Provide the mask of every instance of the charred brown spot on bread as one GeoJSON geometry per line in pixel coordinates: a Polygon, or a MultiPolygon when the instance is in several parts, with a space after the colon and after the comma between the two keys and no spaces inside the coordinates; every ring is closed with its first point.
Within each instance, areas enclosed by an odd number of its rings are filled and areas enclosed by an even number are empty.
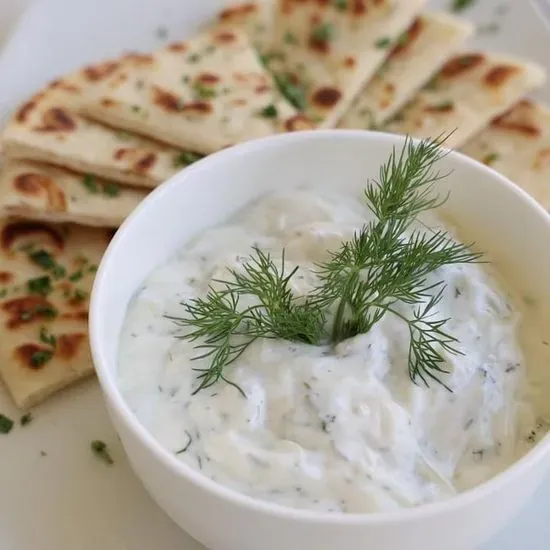
{"type": "Polygon", "coordinates": [[[135,65],[149,65],[153,63],[155,58],[150,54],[145,54],[137,52],[129,52],[123,56],[123,59],[130,62],[135,65]]]}
{"type": "Polygon", "coordinates": [[[19,241],[26,241],[30,239],[35,239],[39,237],[47,239],[54,247],[60,251],[64,250],[64,240],[61,232],[49,225],[40,222],[22,221],[18,221],[7,224],[2,230],[0,238],[1,246],[4,251],[11,251],[19,241]]]}
{"type": "Polygon", "coordinates": [[[302,114],[298,114],[293,116],[286,120],[284,125],[285,129],[290,132],[295,131],[314,129],[314,125],[308,117],[302,114]]]}
{"type": "Polygon", "coordinates": [[[169,44],[167,47],[168,50],[175,53],[180,53],[184,52],[188,50],[188,46],[187,43],[183,42],[176,42],[169,44]]]}
{"type": "Polygon", "coordinates": [[[313,36],[310,36],[308,43],[309,47],[312,51],[316,51],[316,52],[325,54],[330,51],[330,42],[327,40],[321,40],[317,39],[313,36]]]}
{"type": "Polygon", "coordinates": [[[215,40],[220,43],[224,44],[228,44],[236,41],[237,40],[237,36],[233,32],[229,31],[223,31],[216,33],[214,36],[214,40],[215,40]]]}
{"type": "Polygon", "coordinates": [[[8,284],[12,281],[14,277],[12,273],[7,271],[0,271],[0,284],[4,285],[8,284]]]}
{"type": "Polygon", "coordinates": [[[24,173],[17,176],[13,181],[13,186],[16,191],[23,195],[31,197],[41,196],[45,192],[47,199],[47,207],[49,211],[61,212],[66,211],[66,204],[65,195],[63,191],[57,184],[54,179],[44,175],[36,173],[24,173]]]}
{"type": "Polygon", "coordinates": [[[42,126],[36,127],[35,130],[41,132],[72,132],[77,128],[77,124],[70,114],[65,110],[59,107],[52,107],[45,112],[42,117],[42,126]]]}
{"type": "Polygon", "coordinates": [[[440,75],[446,78],[453,78],[455,77],[471,71],[483,63],[485,58],[482,54],[476,53],[468,54],[456,56],[450,59],[443,67],[440,72],[440,75]]]}
{"type": "Polygon", "coordinates": [[[83,69],[83,73],[88,80],[95,82],[102,80],[108,77],[116,71],[119,66],[118,62],[111,61],[107,61],[102,63],[91,65],[83,69]]]}
{"type": "Polygon", "coordinates": [[[36,100],[30,100],[22,105],[18,110],[16,114],[16,118],[17,122],[21,123],[25,123],[32,111],[36,108],[37,104],[36,100]]]}
{"type": "Polygon", "coordinates": [[[515,66],[507,65],[498,65],[493,67],[485,74],[484,78],[484,82],[488,87],[495,88],[502,87],[505,83],[516,75],[520,71],[519,67],[515,66]]]}
{"type": "Polygon", "coordinates": [[[254,3],[244,3],[239,5],[238,5],[224,9],[220,12],[219,19],[222,21],[227,21],[256,13],[258,10],[258,6],[254,3]]]}
{"type": "Polygon", "coordinates": [[[255,87],[255,93],[259,94],[263,94],[268,92],[271,91],[272,87],[266,84],[263,84],[255,87]]]}
{"type": "Polygon", "coordinates": [[[21,325],[35,321],[41,321],[50,317],[50,312],[54,310],[53,306],[46,298],[37,295],[27,296],[12,299],[2,304],[2,309],[7,315],[7,319],[5,325],[7,329],[14,330],[20,327],[21,325]]]}
{"type": "Polygon", "coordinates": [[[108,108],[110,108],[116,105],[116,102],[113,100],[109,98],[102,98],[100,101],[100,103],[103,107],[108,108]]]}
{"type": "Polygon", "coordinates": [[[351,68],[355,67],[356,63],[356,59],[352,56],[347,56],[344,60],[344,62],[343,63],[346,68],[351,68]]]}
{"type": "Polygon", "coordinates": [[[397,40],[395,45],[392,49],[389,56],[390,58],[399,56],[407,52],[418,38],[420,35],[424,27],[424,24],[421,18],[417,18],[405,33],[397,40]]]}
{"type": "Polygon", "coordinates": [[[120,148],[115,151],[114,155],[114,159],[117,160],[123,160],[126,155],[133,151],[133,149],[129,148],[120,148]]]}
{"type": "Polygon", "coordinates": [[[135,170],[138,172],[146,172],[150,170],[154,165],[157,159],[156,153],[149,153],[144,155],[141,159],[139,159],[135,165],[135,170]]]}
{"type": "Polygon", "coordinates": [[[352,11],[353,15],[358,16],[364,15],[367,11],[367,8],[364,0],[353,0],[352,7],[352,11]]]}
{"type": "Polygon", "coordinates": [[[292,13],[293,9],[292,0],[282,0],[281,5],[281,12],[286,15],[288,15],[292,13]]]}
{"type": "Polygon", "coordinates": [[[196,79],[199,82],[206,85],[210,85],[218,83],[220,81],[220,77],[218,75],[211,73],[204,72],[204,73],[199,74],[196,79]]]}
{"type": "Polygon", "coordinates": [[[341,91],[334,87],[327,86],[319,88],[313,93],[312,98],[312,104],[316,106],[323,109],[330,109],[334,107],[342,97],[341,91]]]}
{"type": "Polygon", "coordinates": [[[86,340],[86,334],[80,333],[74,333],[70,334],[62,334],[57,338],[56,357],[65,360],[73,360],[78,356],[86,340]]]}
{"type": "Polygon", "coordinates": [[[494,119],[491,124],[492,127],[502,130],[516,133],[529,138],[536,138],[541,135],[541,131],[539,127],[527,121],[514,120],[510,117],[504,115],[494,119]]]}
{"type": "Polygon", "coordinates": [[[55,89],[60,89],[67,92],[72,93],[78,93],[82,90],[75,85],[61,79],[57,79],[50,83],[49,87],[55,89]]]}
{"type": "Polygon", "coordinates": [[[59,319],[64,320],[68,320],[86,322],[88,321],[88,312],[86,311],[78,311],[76,312],[70,312],[62,313],[59,317],[59,319]]]}
{"type": "Polygon", "coordinates": [[[168,112],[177,112],[181,111],[181,102],[180,98],[176,95],[157,86],[152,87],[153,97],[153,102],[164,110],[168,112]]]}
{"type": "Polygon", "coordinates": [[[45,361],[37,361],[36,358],[43,354],[51,355],[53,350],[31,343],[18,346],[14,351],[14,355],[17,362],[23,367],[33,370],[40,370],[48,363],[45,361]]]}
{"type": "Polygon", "coordinates": [[[213,111],[213,107],[210,102],[202,101],[194,101],[196,102],[191,102],[184,104],[183,108],[183,112],[188,113],[204,114],[208,114],[213,111]]]}

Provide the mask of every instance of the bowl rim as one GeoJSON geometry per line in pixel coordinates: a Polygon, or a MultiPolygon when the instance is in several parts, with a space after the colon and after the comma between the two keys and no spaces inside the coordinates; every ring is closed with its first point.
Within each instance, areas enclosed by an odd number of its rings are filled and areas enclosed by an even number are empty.
{"type": "MultiPolygon", "coordinates": [[[[472,488],[444,500],[392,511],[380,511],[369,513],[340,513],[322,512],[293,508],[258,499],[216,482],[179,459],[162,446],[142,424],[131,410],[119,389],[114,376],[116,369],[109,370],[100,330],[104,289],[109,283],[110,265],[122,246],[125,235],[133,231],[133,227],[146,222],[147,211],[154,202],[163,201],[184,179],[191,178],[208,164],[221,163],[232,157],[253,154],[265,149],[278,147],[282,144],[316,140],[337,140],[345,138],[368,142],[379,141],[398,147],[405,142],[406,136],[372,131],[359,130],[330,129],[326,130],[310,130],[265,137],[236,145],[212,154],[183,169],[151,192],[137,207],[122,224],[109,244],[98,267],[91,294],[89,312],[89,334],[92,357],[102,392],[107,401],[115,410],[117,416],[140,442],[146,447],[160,464],[174,475],[183,478],[211,496],[248,511],[266,514],[280,519],[311,524],[350,525],[385,525],[395,523],[408,523],[431,518],[462,509],[494,492],[538,465],[550,455],[550,433],[518,460],[497,475],[472,488]]],[[[496,180],[532,210],[533,214],[543,218],[550,232],[550,214],[525,191],[497,171],[455,150],[442,148],[460,163],[476,170],[481,176],[496,180]]]]}

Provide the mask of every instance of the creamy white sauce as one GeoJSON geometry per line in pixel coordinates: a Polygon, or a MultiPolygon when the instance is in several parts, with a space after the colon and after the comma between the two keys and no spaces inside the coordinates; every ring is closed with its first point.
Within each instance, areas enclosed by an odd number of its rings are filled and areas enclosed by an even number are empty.
{"type": "MultiPolygon", "coordinates": [[[[536,320],[536,305],[506,291],[492,266],[475,264],[444,267],[432,276],[447,283],[444,296],[437,308],[437,316],[450,319],[446,329],[457,338],[463,354],[445,356],[451,373],[443,378],[453,393],[434,383],[428,388],[413,385],[407,371],[408,333],[405,323],[388,313],[370,332],[341,343],[335,350],[278,340],[258,340],[228,371],[228,377],[245,391],[247,398],[223,382],[192,396],[197,374],[191,369],[208,366],[202,361],[191,361],[197,354],[192,343],[176,338],[183,331],[165,316],[183,316],[181,301],[204,295],[214,279],[228,279],[228,268],[239,269],[255,245],[279,258],[284,247],[288,264],[300,266],[292,284],[295,295],[307,294],[315,286],[314,264],[326,258],[327,249],[335,250],[371,217],[361,201],[310,189],[270,195],[246,208],[226,225],[205,232],[152,273],[129,306],[120,341],[118,377],[120,388],[135,414],[165,448],[205,475],[240,492],[286,506],[323,511],[363,513],[408,507],[443,499],[481,483],[515,462],[546,432],[550,418],[548,365],[550,349],[536,320]]],[[[432,216],[423,220],[429,227],[443,227],[439,220],[432,216]]]]}

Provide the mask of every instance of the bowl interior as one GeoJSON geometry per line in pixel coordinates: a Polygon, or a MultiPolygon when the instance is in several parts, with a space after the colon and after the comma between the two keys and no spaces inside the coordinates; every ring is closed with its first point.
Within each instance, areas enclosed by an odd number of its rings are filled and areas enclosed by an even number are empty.
{"type": "MultiPolygon", "coordinates": [[[[388,157],[393,147],[400,149],[404,141],[403,137],[367,132],[343,131],[318,131],[283,135],[241,145],[213,155],[184,170],[151,194],[126,221],[111,243],[98,271],[91,300],[90,317],[91,342],[99,378],[108,397],[124,409],[124,403],[116,388],[116,376],[118,337],[129,302],[148,274],[186,241],[206,228],[220,223],[250,201],[269,191],[288,189],[303,185],[314,185],[360,195],[368,178],[377,178],[380,166],[388,157]]],[[[444,209],[460,225],[462,238],[473,240],[497,262],[516,286],[536,299],[542,312],[550,310],[550,254],[543,253],[550,245],[550,218],[532,199],[494,171],[459,154],[451,153],[439,162],[440,172],[453,172],[438,184],[441,194],[451,193],[444,209]]],[[[127,407],[123,414],[130,416],[127,407]]]]}

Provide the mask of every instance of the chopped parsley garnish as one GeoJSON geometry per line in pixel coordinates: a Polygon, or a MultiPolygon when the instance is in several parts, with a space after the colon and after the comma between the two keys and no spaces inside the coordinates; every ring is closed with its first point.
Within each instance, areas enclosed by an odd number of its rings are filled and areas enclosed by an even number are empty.
{"type": "Polygon", "coordinates": [[[20,419],[20,425],[22,426],[26,426],[30,423],[32,422],[33,418],[31,413],[27,413],[27,414],[22,415],[20,419]]]}
{"type": "Polygon", "coordinates": [[[32,353],[30,358],[32,368],[40,368],[51,360],[54,354],[54,352],[50,350],[40,350],[32,353]]]}
{"type": "Polygon", "coordinates": [[[12,429],[14,425],[14,424],[13,420],[12,420],[3,414],[0,413],[0,434],[8,434],[12,429]]]}
{"type": "Polygon", "coordinates": [[[27,288],[30,293],[45,296],[52,292],[51,279],[49,276],[44,276],[37,278],[29,279],[27,282],[27,288]]]}
{"type": "Polygon", "coordinates": [[[117,183],[113,182],[106,182],[103,186],[103,193],[108,196],[111,197],[115,197],[119,195],[120,193],[120,187],[117,183]]]}
{"type": "Polygon", "coordinates": [[[8,290],[6,288],[2,288],[1,290],[0,288],[0,298],[4,298],[8,294],[8,290]]]}
{"type": "Polygon", "coordinates": [[[203,158],[203,155],[196,153],[188,151],[183,151],[177,155],[174,160],[174,167],[186,167],[203,158]]]}
{"type": "Polygon", "coordinates": [[[83,275],[83,274],[82,270],[79,270],[69,275],[68,279],[72,282],[77,282],[82,279],[83,275]]]}
{"type": "Polygon", "coordinates": [[[42,327],[40,331],[40,341],[55,348],[57,341],[56,337],[53,334],[49,333],[48,329],[46,327],[42,327]]]}
{"type": "Polygon", "coordinates": [[[57,264],[53,269],[52,274],[55,279],[59,279],[63,278],[66,274],[66,268],[61,265],[57,264]]]}
{"type": "Polygon", "coordinates": [[[36,251],[29,253],[29,258],[35,263],[43,268],[47,270],[53,269],[57,265],[51,254],[45,250],[41,249],[36,251]]]}
{"type": "Polygon", "coordinates": [[[197,53],[193,53],[187,57],[187,62],[190,63],[197,63],[200,59],[200,55],[197,53]]]}
{"type": "Polygon", "coordinates": [[[275,81],[280,91],[291,104],[298,110],[303,111],[307,105],[306,96],[302,87],[292,81],[291,77],[286,74],[275,75],[275,81]]]}
{"type": "Polygon", "coordinates": [[[487,165],[490,165],[498,160],[500,156],[498,153],[492,152],[485,156],[484,160],[483,158],[483,163],[487,165]]]}
{"type": "Polygon", "coordinates": [[[289,31],[287,31],[284,36],[284,42],[287,44],[297,44],[297,40],[294,34],[289,31]]]}
{"type": "Polygon", "coordinates": [[[45,317],[50,318],[54,318],[58,315],[58,311],[54,307],[45,305],[40,305],[36,306],[33,312],[29,312],[32,318],[33,314],[43,314],[45,317]]]}
{"type": "Polygon", "coordinates": [[[92,441],[90,446],[92,451],[98,458],[102,460],[109,465],[113,465],[114,463],[106,443],[102,441],[98,440],[92,441]]]}
{"type": "Polygon", "coordinates": [[[189,83],[190,79],[191,78],[187,75],[183,75],[181,81],[185,84],[189,83]]]}
{"type": "Polygon", "coordinates": [[[404,47],[408,44],[410,36],[409,31],[405,31],[398,37],[397,41],[397,45],[400,47],[404,47]]]}
{"type": "Polygon", "coordinates": [[[87,296],[88,296],[86,292],[80,289],[75,289],[72,299],[76,302],[81,302],[85,300],[86,300],[87,296]]]}
{"type": "Polygon", "coordinates": [[[324,22],[326,23],[321,23],[315,26],[312,31],[311,35],[313,39],[318,42],[327,42],[331,40],[334,36],[335,29],[333,24],[328,22],[324,22]]]}
{"type": "Polygon", "coordinates": [[[390,46],[391,44],[391,39],[388,37],[378,39],[375,43],[375,47],[380,49],[384,49],[390,46]]]}
{"type": "Polygon", "coordinates": [[[348,1],[346,0],[333,0],[333,3],[335,7],[339,10],[343,11],[347,9],[348,5],[348,1]]]}
{"type": "Polygon", "coordinates": [[[210,87],[206,86],[200,82],[196,82],[193,87],[199,99],[210,99],[216,97],[216,90],[210,87]]]}
{"type": "Polygon", "coordinates": [[[452,3],[451,7],[452,11],[457,12],[463,11],[464,10],[472,6],[476,0],[453,0],[452,3]]]}
{"type": "Polygon", "coordinates": [[[277,108],[274,104],[270,104],[265,107],[261,110],[261,115],[266,118],[277,118],[278,114],[277,108]]]}
{"type": "Polygon", "coordinates": [[[87,189],[90,193],[96,193],[98,192],[98,188],[95,175],[89,174],[85,174],[82,181],[83,184],[87,189]]]}

